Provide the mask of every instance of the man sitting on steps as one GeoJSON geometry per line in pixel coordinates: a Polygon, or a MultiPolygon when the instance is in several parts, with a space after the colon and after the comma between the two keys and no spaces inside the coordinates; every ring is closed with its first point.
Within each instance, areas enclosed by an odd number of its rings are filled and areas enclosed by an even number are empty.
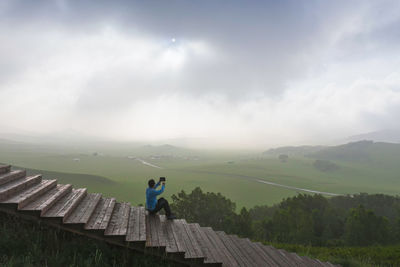
{"type": "Polygon", "coordinates": [[[156,190],[156,188],[160,185],[161,181],[159,181],[156,185],[154,180],[150,179],[148,182],[148,186],[149,186],[146,190],[146,208],[149,212],[151,214],[155,214],[163,208],[165,211],[167,218],[171,220],[176,219],[176,215],[175,217],[171,212],[168,201],[166,199],[162,198],[158,199],[158,202],[156,196],[164,192],[165,186],[165,181],[162,182],[162,186],[160,190],[156,190]]]}

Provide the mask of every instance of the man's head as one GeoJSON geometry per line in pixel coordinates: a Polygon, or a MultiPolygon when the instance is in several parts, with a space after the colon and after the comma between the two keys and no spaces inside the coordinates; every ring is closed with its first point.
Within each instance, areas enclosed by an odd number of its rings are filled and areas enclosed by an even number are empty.
{"type": "Polygon", "coordinates": [[[148,182],[148,186],[151,188],[153,188],[155,186],[155,182],[154,179],[150,179],[148,182]]]}

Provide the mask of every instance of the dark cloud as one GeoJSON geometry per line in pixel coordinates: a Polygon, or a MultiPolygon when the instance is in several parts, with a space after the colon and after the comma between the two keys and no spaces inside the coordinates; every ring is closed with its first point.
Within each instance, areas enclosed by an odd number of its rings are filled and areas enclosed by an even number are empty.
{"type": "MultiPolygon", "coordinates": [[[[240,114],[235,117],[254,117],[254,124],[264,124],[263,118],[283,115],[290,119],[297,111],[284,105],[294,105],[300,97],[305,111],[300,116],[319,115],[326,105],[333,111],[347,94],[339,94],[334,105],[320,100],[336,95],[326,89],[326,96],[315,93],[331,83],[339,83],[337,90],[346,91],[358,80],[373,75],[376,82],[395,71],[396,56],[399,52],[400,5],[395,1],[324,1],[320,0],[304,1],[287,0],[281,1],[131,1],[127,0],[109,1],[104,0],[92,1],[65,0],[51,1],[32,1],[12,0],[0,3],[0,90],[10,90],[10,84],[39,91],[44,95],[52,89],[62,92],[62,97],[67,97],[70,114],[80,114],[89,117],[105,113],[121,114],[135,108],[138,103],[162,96],[173,96],[186,101],[201,102],[222,107],[215,110],[222,116],[245,106],[246,114],[240,114]],[[162,62],[166,50],[172,53],[172,62],[162,62]],[[184,60],[179,61],[179,52],[175,51],[181,44],[184,49],[184,60]],[[290,92],[298,84],[309,89],[290,92]],[[202,54],[193,47],[203,45],[206,52],[202,54]],[[316,95],[322,103],[317,107],[313,106],[316,95]],[[166,64],[171,64],[169,71],[162,71],[166,64]],[[171,38],[176,38],[175,48],[170,42],[171,38]],[[265,108],[261,103],[266,103],[274,107],[265,108]],[[257,107],[254,112],[247,105],[257,107]],[[147,53],[142,59],[139,53],[147,53]]],[[[384,118],[367,108],[365,124],[380,126],[379,122],[387,121],[384,126],[396,120],[391,114],[397,111],[395,101],[392,111],[388,110],[380,112],[384,118]]],[[[350,117],[357,118],[365,106],[357,105],[350,117]]],[[[28,96],[34,98],[35,94],[21,93],[22,98],[28,96]]],[[[357,103],[357,93],[351,95],[357,103]]]]}

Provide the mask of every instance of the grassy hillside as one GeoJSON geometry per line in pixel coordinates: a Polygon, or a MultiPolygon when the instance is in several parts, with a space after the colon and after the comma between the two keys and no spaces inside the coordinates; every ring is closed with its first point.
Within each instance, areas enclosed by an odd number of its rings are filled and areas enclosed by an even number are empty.
{"type": "MultiPolygon", "coordinates": [[[[312,157],[290,156],[286,163],[281,163],[277,157],[254,152],[232,151],[199,151],[169,146],[134,146],[118,144],[101,146],[78,145],[64,146],[35,145],[29,144],[0,142],[0,161],[43,173],[46,178],[59,178],[61,183],[70,183],[80,187],[86,187],[92,192],[101,192],[109,196],[115,196],[122,201],[128,201],[134,204],[144,203],[144,193],[148,179],[167,176],[167,189],[164,195],[168,197],[182,190],[190,191],[199,186],[206,191],[220,192],[237,203],[238,208],[277,203],[284,198],[292,196],[304,191],[286,188],[270,184],[261,183],[257,180],[266,181],[292,187],[342,194],[352,194],[362,192],[395,195],[400,191],[400,164],[400,153],[399,145],[380,143],[375,143],[363,150],[368,156],[368,160],[354,160],[331,157],[327,149],[314,153],[312,157]],[[329,159],[339,167],[333,171],[321,171],[314,167],[315,159],[329,159]],[[134,158],[138,158],[162,168],[157,168],[146,165],[134,158]]],[[[341,151],[342,147],[328,149],[341,151]]]]}

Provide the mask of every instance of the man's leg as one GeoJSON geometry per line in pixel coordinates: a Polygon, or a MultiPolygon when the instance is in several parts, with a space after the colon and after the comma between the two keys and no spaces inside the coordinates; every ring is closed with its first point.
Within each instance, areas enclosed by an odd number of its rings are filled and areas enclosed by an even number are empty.
{"type": "Polygon", "coordinates": [[[166,214],[167,217],[171,216],[171,213],[168,201],[166,199],[162,198],[158,199],[155,209],[151,212],[153,213],[155,213],[157,212],[163,208],[165,210],[166,214]]]}

